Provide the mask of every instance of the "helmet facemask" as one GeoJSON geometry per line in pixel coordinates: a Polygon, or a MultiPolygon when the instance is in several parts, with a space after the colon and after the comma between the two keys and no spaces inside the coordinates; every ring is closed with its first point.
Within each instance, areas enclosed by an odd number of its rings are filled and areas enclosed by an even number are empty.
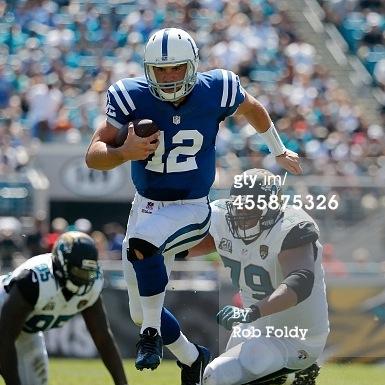
{"type": "Polygon", "coordinates": [[[281,188],[277,184],[266,184],[266,176],[273,175],[262,169],[253,169],[245,172],[243,176],[245,183],[238,183],[231,188],[230,198],[226,203],[227,212],[225,216],[230,232],[235,239],[241,239],[246,243],[250,243],[259,238],[263,231],[267,230],[274,226],[281,211],[281,188]],[[274,195],[277,203],[273,208],[269,207],[269,203],[274,195]],[[253,183],[248,182],[249,177],[253,178],[253,183]]]}
{"type": "Polygon", "coordinates": [[[71,264],[67,264],[68,276],[65,287],[72,293],[80,296],[86,294],[91,290],[94,283],[98,275],[98,265],[96,261],[92,260],[83,259],[83,266],[79,267],[71,264]]]}
{"type": "Polygon", "coordinates": [[[192,90],[196,82],[197,74],[194,70],[194,66],[193,61],[189,60],[187,61],[177,62],[170,64],[166,65],[162,65],[158,63],[144,63],[145,73],[151,93],[156,97],[164,101],[174,102],[189,94],[192,90]],[[176,66],[186,64],[186,70],[184,78],[180,80],[175,82],[171,82],[163,83],[157,81],[156,76],[154,72],[154,67],[176,66]]]}
{"type": "Polygon", "coordinates": [[[261,210],[256,207],[252,209],[242,208],[244,209],[238,209],[234,204],[235,196],[232,196],[230,200],[226,202],[227,213],[225,216],[229,229],[232,235],[236,239],[241,239],[245,241],[252,241],[258,238],[262,230],[260,220],[266,215],[267,209],[261,210]]]}

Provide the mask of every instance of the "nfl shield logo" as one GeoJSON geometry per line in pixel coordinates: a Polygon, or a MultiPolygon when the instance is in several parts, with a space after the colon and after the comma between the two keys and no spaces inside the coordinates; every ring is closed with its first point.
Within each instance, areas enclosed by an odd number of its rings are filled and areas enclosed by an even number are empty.
{"type": "Polygon", "coordinates": [[[268,256],[268,253],[269,249],[267,245],[260,245],[260,256],[263,260],[264,259],[268,256]]]}
{"type": "Polygon", "coordinates": [[[173,124],[177,125],[180,124],[181,120],[181,117],[177,115],[175,116],[173,116],[173,124]]]}

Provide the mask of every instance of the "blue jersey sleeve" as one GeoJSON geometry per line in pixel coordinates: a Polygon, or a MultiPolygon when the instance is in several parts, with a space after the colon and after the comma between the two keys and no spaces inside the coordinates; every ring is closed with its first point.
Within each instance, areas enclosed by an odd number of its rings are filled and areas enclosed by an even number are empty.
{"type": "Polygon", "coordinates": [[[231,71],[220,69],[215,71],[216,73],[217,81],[221,90],[221,95],[220,106],[223,111],[223,118],[232,115],[237,109],[240,104],[244,101],[245,97],[245,91],[240,83],[239,77],[231,71]]]}
{"type": "Polygon", "coordinates": [[[137,86],[134,79],[121,79],[110,86],[107,92],[107,102],[106,109],[107,121],[115,127],[119,129],[136,118],[134,118],[136,107],[134,101],[137,90],[137,86]]]}

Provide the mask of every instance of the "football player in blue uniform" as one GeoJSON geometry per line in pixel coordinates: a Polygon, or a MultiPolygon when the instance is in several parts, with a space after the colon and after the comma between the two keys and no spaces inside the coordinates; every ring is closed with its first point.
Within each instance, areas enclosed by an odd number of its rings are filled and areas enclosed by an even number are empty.
{"type": "Polygon", "coordinates": [[[195,384],[200,381],[202,369],[207,363],[209,355],[207,349],[191,344],[180,331],[177,321],[163,306],[166,286],[175,255],[184,252],[204,238],[209,229],[211,212],[207,197],[215,175],[215,142],[220,122],[232,114],[242,114],[264,139],[280,166],[295,174],[301,173],[297,154],[285,149],[265,108],[242,88],[238,77],[231,71],[217,69],[202,73],[198,72],[198,49],[192,37],[182,29],[168,28],[153,33],[146,46],[144,56],[145,77],[121,79],[109,87],[107,94],[106,123],[95,132],[86,155],[87,166],[99,170],[111,170],[130,159],[132,178],[137,190],[130,215],[123,250],[123,265],[128,288],[131,317],[141,328],[136,363],[138,369],[149,368],[154,369],[159,365],[162,355],[162,342],[176,355],[182,368],[182,385],[195,384]],[[153,120],[159,128],[158,132],[146,138],[138,137],[131,127],[123,145],[116,148],[114,143],[120,129],[131,121],[144,118],[153,120]]]}
{"type": "Polygon", "coordinates": [[[48,385],[48,358],[43,335],[44,331],[61,326],[75,315],[81,313],[88,329],[105,365],[113,378],[115,385],[123,385],[127,383],[120,354],[111,332],[100,295],[103,285],[103,277],[97,261],[97,250],[91,237],[84,233],[72,231],[62,234],[58,239],[51,253],[39,255],[29,259],[7,275],[0,275],[0,374],[4,379],[6,385],[48,385]]]}

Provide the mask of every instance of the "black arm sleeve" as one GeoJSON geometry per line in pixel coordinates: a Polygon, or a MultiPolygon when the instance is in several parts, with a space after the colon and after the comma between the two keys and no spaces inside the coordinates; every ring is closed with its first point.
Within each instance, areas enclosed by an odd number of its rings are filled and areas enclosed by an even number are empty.
{"type": "Polygon", "coordinates": [[[314,274],[312,271],[305,269],[300,269],[292,272],[285,278],[282,283],[285,284],[289,287],[296,293],[297,297],[297,304],[303,301],[308,298],[311,294],[314,284],[314,274]]]}
{"type": "Polygon", "coordinates": [[[23,270],[19,275],[12,279],[9,285],[4,289],[8,292],[13,285],[16,284],[23,297],[31,306],[35,306],[37,302],[39,295],[39,286],[38,279],[35,272],[32,270],[23,270]]]}
{"type": "Polygon", "coordinates": [[[309,222],[302,222],[293,227],[286,236],[282,244],[281,251],[294,248],[299,247],[303,245],[317,241],[319,236],[318,232],[313,223],[309,222]]]}

